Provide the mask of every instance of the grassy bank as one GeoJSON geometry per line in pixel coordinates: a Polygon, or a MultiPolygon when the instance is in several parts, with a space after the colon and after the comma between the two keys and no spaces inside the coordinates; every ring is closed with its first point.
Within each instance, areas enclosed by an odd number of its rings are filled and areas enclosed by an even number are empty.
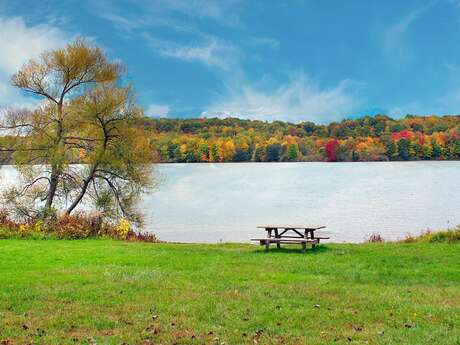
{"type": "Polygon", "coordinates": [[[248,245],[188,245],[133,243],[107,240],[82,240],[76,241],[54,240],[35,241],[27,240],[0,240],[0,344],[175,344],[327,344],[331,343],[410,344],[460,344],[460,244],[398,243],[346,245],[326,245],[301,255],[296,249],[264,252],[257,247],[248,245]]]}

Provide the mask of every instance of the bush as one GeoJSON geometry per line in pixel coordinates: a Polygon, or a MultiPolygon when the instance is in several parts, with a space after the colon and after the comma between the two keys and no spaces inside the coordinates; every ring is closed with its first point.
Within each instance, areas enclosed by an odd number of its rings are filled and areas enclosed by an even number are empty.
{"type": "Polygon", "coordinates": [[[102,214],[96,214],[80,213],[73,215],[55,215],[50,218],[42,218],[32,219],[25,223],[16,222],[8,216],[6,212],[0,210],[0,239],[13,238],[44,239],[48,238],[67,239],[76,239],[97,238],[101,237],[132,241],[159,242],[154,234],[140,232],[131,228],[131,224],[127,220],[121,219],[118,224],[111,223],[104,221],[102,214]]]}
{"type": "Polygon", "coordinates": [[[13,232],[10,230],[6,228],[1,227],[0,230],[0,239],[4,239],[11,238],[13,236],[13,232]]]}
{"type": "Polygon", "coordinates": [[[460,241],[460,226],[457,226],[457,228],[449,230],[439,231],[435,232],[431,231],[427,231],[418,236],[407,235],[403,242],[406,243],[422,242],[435,243],[441,243],[443,242],[452,243],[460,241]]]}

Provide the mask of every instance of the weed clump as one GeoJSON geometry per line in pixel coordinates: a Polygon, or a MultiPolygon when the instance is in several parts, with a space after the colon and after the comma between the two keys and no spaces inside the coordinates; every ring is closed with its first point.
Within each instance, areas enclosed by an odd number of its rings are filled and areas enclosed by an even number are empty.
{"type": "Polygon", "coordinates": [[[420,236],[407,235],[406,238],[401,242],[408,243],[422,242],[429,243],[445,243],[445,242],[449,243],[460,242],[460,225],[455,228],[456,229],[452,229],[441,231],[426,231],[421,234],[420,236]]]}
{"type": "Polygon", "coordinates": [[[13,238],[44,239],[50,238],[63,239],[109,238],[130,241],[159,242],[154,234],[142,232],[132,227],[132,224],[127,220],[123,218],[116,222],[110,222],[105,220],[101,214],[93,213],[77,213],[74,215],[54,215],[54,217],[30,219],[25,222],[17,221],[8,216],[6,211],[0,209],[0,239],[13,238]]]}

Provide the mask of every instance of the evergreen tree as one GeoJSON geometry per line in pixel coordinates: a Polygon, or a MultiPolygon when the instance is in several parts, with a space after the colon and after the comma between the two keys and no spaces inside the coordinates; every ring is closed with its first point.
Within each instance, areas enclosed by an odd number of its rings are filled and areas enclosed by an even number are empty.
{"type": "Polygon", "coordinates": [[[404,138],[398,141],[398,158],[401,160],[407,161],[408,160],[412,157],[410,157],[409,146],[410,144],[408,140],[404,138]]]}
{"type": "Polygon", "coordinates": [[[270,162],[279,161],[281,156],[282,149],[282,145],[278,143],[273,143],[275,144],[270,144],[267,146],[266,153],[266,161],[270,162]]]}
{"type": "Polygon", "coordinates": [[[432,139],[431,143],[432,149],[432,158],[438,159],[442,157],[442,149],[435,139],[432,139]]]}
{"type": "Polygon", "coordinates": [[[394,160],[397,156],[397,151],[398,149],[396,144],[394,141],[390,141],[386,148],[386,156],[387,156],[389,160],[394,160]]]}
{"type": "Polygon", "coordinates": [[[297,144],[290,144],[288,148],[287,157],[289,161],[295,161],[298,159],[299,155],[299,148],[297,144]]]}

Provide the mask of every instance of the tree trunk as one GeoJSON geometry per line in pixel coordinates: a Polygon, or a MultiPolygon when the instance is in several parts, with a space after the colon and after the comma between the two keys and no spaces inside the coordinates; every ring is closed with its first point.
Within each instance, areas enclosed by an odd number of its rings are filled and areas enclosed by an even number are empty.
{"type": "Polygon", "coordinates": [[[71,213],[81,201],[84,196],[85,195],[90,182],[91,182],[100,163],[100,160],[104,155],[107,148],[107,144],[109,139],[106,127],[105,126],[106,124],[102,121],[100,121],[101,125],[104,135],[104,140],[102,150],[98,155],[87,177],[84,181],[81,189],[79,194],[68,209],[65,214],[70,215],[71,213]]]}
{"type": "Polygon", "coordinates": [[[46,202],[45,206],[47,209],[51,207],[53,203],[54,197],[56,193],[59,177],[58,179],[57,169],[53,165],[50,180],[49,188],[46,200],[46,202]]]}
{"type": "MultiPolygon", "coordinates": [[[[51,208],[53,203],[59,181],[60,176],[62,172],[62,168],[58,165],[52,162],[51,167],[51,173],[50,180],[49,189],[47,194],[45,208],[51,208]]],[[[65,154],[65,148],[63,144],[63,129],[62,125],[63,117],[63,104],[62,100],[57,104],[58,110],[58,116],[59,120],[58,122],[58,126],[56,130],[56,140],[55,145],[57,154],[65,154]]]]}
{"type": "Polygon", "coordinates": [[[67,208],[66,214],[70,216],[71,213],[81,201],[85,194],[90,183],[94,176],[95,171],[97,167],[96,163],[91,169],[89,174],[87,178],[84,181],[81,189],[79,194],[68,209],[67,208]]]}

